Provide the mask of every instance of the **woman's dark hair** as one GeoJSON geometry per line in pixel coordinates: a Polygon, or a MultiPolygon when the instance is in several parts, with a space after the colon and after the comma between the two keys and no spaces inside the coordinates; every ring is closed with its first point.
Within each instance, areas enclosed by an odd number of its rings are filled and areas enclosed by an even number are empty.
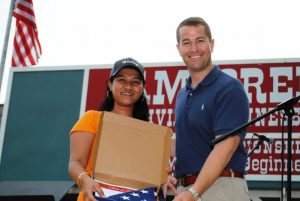
{"type": "MultiPolygon", "coordinates": [[[[137,119],[145,121],[149,121],[149,108],[145,94],[143,93],[135,104],[133,110],[133,117],[137,119]]],[[[107,83],[107,90],[106,88],[105,98],[101,105],[99,109],[99,111],[112,111],[112,110],[114,106],[114,100],[112,92],[109,88],[107,83]]],[[[112,82],[114,78],[114,76],[110,81],[112,82]]]]}

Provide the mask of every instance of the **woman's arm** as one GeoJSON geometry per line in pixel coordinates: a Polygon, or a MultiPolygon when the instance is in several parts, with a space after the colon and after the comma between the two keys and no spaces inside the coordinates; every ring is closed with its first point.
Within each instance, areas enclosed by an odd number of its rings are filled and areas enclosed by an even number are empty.
{"type": "Polygon", "coordinates": [[[71,134],[70,139],[70,152],[69,169],[69,173],[72,179],[76,182],[79,187],[84,193],[85,200],[88,201],[86,200],[96,201],[96,200],[93,195],[93,192],[96,192],[102,196],[104,196],[103,192],[100,187],[98,183],[99,182],[94,181],[88,174],[82,172],[86,172],[85,166],[86,167],[87,166],[89,155],[94,139],[94,135],[87,132],[75,132],[71,134]]]}

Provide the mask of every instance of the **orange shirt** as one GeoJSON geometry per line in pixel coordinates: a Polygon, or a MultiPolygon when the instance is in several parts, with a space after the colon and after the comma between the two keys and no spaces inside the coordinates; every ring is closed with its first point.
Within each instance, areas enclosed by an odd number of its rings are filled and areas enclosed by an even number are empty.
{"type": "MultiPolygon", "coordinates": [[[[70,133],[71,136],[73,132],[82,131],[90,133],[94,135],[96,135],[98,132],[99,125],[101,114],[101,112],[99,111],[89,110],[91,111],[87,111],[76,123],[73,127],[70,133]]],[[[90,151],[87,165],[85,168],[86,172],[87,171],[91,176],[93,171],[92,166],[92,154],[94,151],[95,143],[95,139],[92,146],[92,147],[90,151]]],[[[84,201],[82,192],[80,192],[78,197],[77,201],[84,201]]]]}

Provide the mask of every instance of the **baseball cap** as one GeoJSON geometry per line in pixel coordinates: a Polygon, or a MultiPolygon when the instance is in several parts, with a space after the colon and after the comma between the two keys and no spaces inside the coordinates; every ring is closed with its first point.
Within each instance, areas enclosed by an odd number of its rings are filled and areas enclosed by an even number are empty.
{"type": "Polygon", "coordinates": [[[143,65],[139,63],[139,62],[132,58],[128,57],[129,58],[124,58],[119,60],[115,62],[110,74],[109,79],[111,79],[118,74],[119,71],[125,67],[128,67],[136,70],[140,73],[143,83],[145,83],[144,74],[144,69],[143,65]]]}

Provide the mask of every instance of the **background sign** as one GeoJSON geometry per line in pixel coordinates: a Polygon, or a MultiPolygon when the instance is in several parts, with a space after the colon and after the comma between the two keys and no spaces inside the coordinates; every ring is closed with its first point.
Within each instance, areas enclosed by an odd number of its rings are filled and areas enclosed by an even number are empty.
{"type": "MultiPolygon", "coordinates": [[[[249,120],[256,118],[271,110],[280,103],[290,98],[300,95],[300,62],[292,62],[288,63],[268,63],[246,64],[222,64],[218,66],[228,74],[240,80],[243,84],[247,94],[250,104],[250,113],[249,120]]],[[[245,150],[253,149],[258,140],[257,136],[252,138],[252,133],[262,134],[274,140],[272,144],[263,143],[249,158],[246,169],[248,174],[247,180],[274,180],[279,181],[282,170],[286,175],[287,169],[287,119],[284,115],[284,112],[276,112],[250,126],[245,141],[245,150]],[[284,125],[284,135],[281,134],[284,125]],[[283,152],[283,158],[280,157],[283,152]]],[[[146,86],[146,93],[148,98],[150,110],[150,118],[152,122],[170,127],[174,130],[174,111],[176,95],[179,90],[184,86],[189,75],[185,66],[163,66],[147,67],[145,68],[146,86]]],[[[106,82],[110,72],[108,68],[100,69],[98,68],[90,70],[86,103],[86,110],[94,109],[98,109],[100,104],[106,94],[106,82]]],[[[294,106],[292,146],[292,169],[293,181],[300,181],[300,138],[300,104],[299,102],[294,106]]]]}

